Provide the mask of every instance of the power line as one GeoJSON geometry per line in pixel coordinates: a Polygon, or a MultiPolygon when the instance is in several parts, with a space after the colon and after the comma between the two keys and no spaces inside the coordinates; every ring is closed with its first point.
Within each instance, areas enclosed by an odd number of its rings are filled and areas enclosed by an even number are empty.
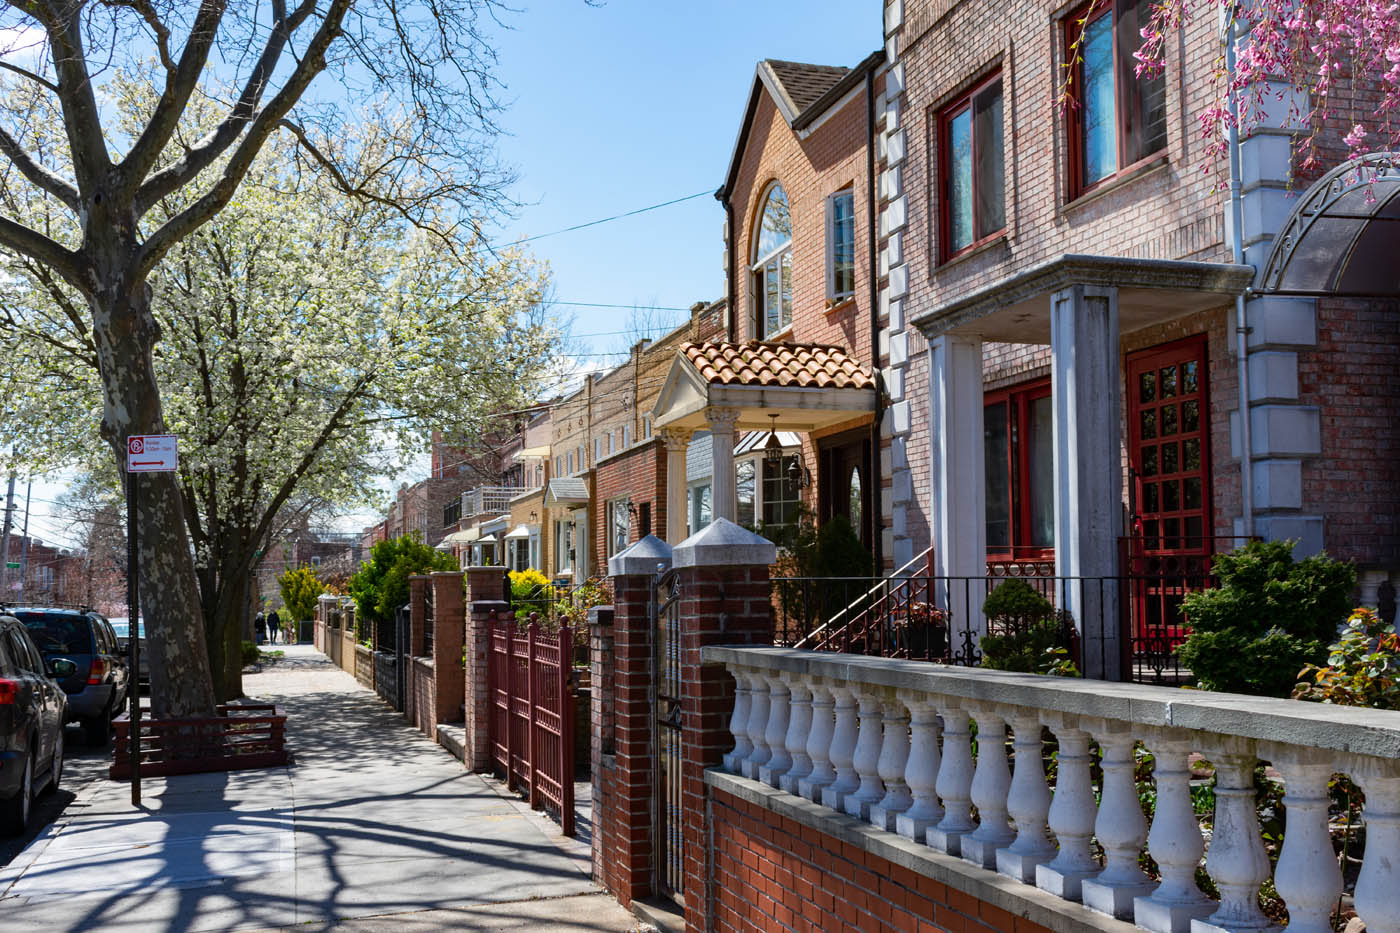
{"type": "Polygon", "coordinates": [[[518,245],[561,234],[575,231],[648,212],[713,194],[709,189],[687,196],[652,205],[627,212],[541,234],[528,237],[513,241],[513,245],[518,245]]]}

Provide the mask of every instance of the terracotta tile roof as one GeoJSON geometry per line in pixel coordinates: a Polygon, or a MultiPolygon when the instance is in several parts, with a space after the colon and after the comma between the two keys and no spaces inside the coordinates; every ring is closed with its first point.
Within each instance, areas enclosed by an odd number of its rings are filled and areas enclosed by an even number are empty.
{"type": "Polygon", "coordinates": [[[865,369],[849,357],[843,348],[823,345],[750,341],[742,343],[719,342],[685,343],[680,350],[708,383],[717,385],[776,386],[802,388],[833,388],[874,389],[874,381],[865,369]]]}
{"type": "Polygon", "coordinates": [[[849,72],[849,68],[765,59],[766,64],[791,102],[795,115],[803,112],[820,98],[849,72]]]}

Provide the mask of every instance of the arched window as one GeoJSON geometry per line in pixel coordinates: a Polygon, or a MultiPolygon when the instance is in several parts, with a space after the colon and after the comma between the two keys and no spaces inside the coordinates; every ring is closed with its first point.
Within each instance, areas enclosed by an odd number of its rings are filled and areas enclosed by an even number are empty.
{"type": "Polygon", "coordinates": [[[792,226],[788,200],[782,185],[774,182],[767,191],[761,203],[759,218],[753,234],[754,246],[752,259],[753,305],[757,333],[760,338],[768,338],[788,327],[792,320],[792,226]]]}

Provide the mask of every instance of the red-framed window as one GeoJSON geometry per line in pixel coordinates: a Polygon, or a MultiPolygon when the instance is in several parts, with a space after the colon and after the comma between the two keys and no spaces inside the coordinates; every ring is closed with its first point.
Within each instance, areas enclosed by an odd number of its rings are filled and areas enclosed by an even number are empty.
{"type": "Polygon", "coordinates": [[[1209,411],[1206,336],[1199,335],[1134,353],[1127,357],[1129,460],[1133,485],[1133,532],[1141,537],[1143,550],[1149,553],[1208,554],[1211,543],[1211,477],[1209,451],[1209,411]]]}
{"type": "Polygon", "coordinates": [[[1070,198],[1086,193],[1102,182],[1156,155],[1167,147],[1166,83],[1164,74],[1137,77],[1135,53],[1142,45],[1140,30],[1150,18],[1153,0],[1106,0],[1098,5],[1090,4],[1078,9],[1065,20],[1066,61],[1071,63],[1068,88],[1072,103],[1067,109],[1070,198]]]}
{"type": "Polygon", "coordinates": [[[981,82],[941,111],[939,115],[941,218],[941,255],[944,260],[976,247],[1003,232],[1006,228],[1002,79],[999,72],[981,82]]]}
{"type": "Polygon", "coordinates": [[[989,559],[1036,560],[1054,556],[1053,410],[1050,379],[1042,379],[984,395],[984,466],[986,478],[986,536],[989,559]]]}

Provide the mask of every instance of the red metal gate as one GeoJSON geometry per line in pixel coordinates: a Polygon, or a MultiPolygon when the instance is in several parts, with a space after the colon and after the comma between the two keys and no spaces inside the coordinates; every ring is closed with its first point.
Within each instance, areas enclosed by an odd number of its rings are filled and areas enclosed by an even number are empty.
{"type": "Polygon", "coordinates": [[[513,614],[505,614],[489,622],[488,694],[490,698],[489,732],[492,763],[510,787],[527,792],[531,806],[557,808],[563,834],[574,836],[574,701],[570,688],[572,653],[572,630],[564,624],[555,635],[543,632],[535,619],[523,630],[517,627],[513,614]]]}

